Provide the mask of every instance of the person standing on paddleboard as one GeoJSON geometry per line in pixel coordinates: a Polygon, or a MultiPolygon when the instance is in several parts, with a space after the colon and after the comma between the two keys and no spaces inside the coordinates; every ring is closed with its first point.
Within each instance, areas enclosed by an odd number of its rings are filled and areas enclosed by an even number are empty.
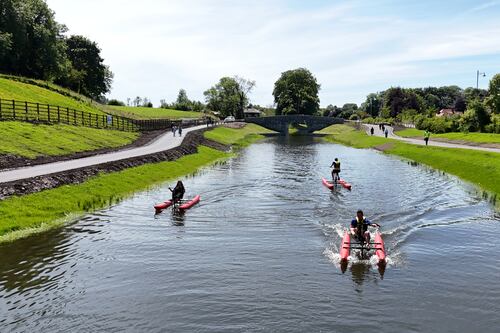
{"type": "Polygon", "coordinates": [[[335,183],[339,180],[340,180],[339,174],[341,170],[340,169],[340,160],[339,162],[338,158],[335,158],[330,167],[330,168],[334,168],[332,170],[332,178],[334,183],[335,183]]]}
{"type": "Polygon", "coordinates": [[[370,240],[370,234],[368,231],[368,226],[375,227],[380,227],[380,225],[376,223],[373,223],[365,218],[364,214],[362,210],[357,210],[356,218],[351,221],[350,231],[352,236],[356,238],[359,241],[364,240],[365,244],[369,244],[370,240]]]}
{"type": "Polygon", "coordinates": [[[169,186],[169,189],[172,193],[172,201],[174,204],[181,201],[182,200],[185,193],[185,189],[183,184],[182,181],[179,180],[176,185],[174,189],[171,189],[169,186]]]}

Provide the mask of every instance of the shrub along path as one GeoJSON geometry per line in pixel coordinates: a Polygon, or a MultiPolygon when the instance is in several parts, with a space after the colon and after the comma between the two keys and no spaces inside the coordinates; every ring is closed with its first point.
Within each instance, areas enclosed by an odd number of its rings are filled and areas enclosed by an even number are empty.
{"type": "MultiPolygon", "coordinates": [[[[477,150],[485,151],[490,152],[500,153],[500,148],[484,147],[475,145],[471,145],[454,143],[438,141],[432,140],[432,133],[430,139],[428,143],[429,146],[433,146],[449,148],[457,148],[477,150]]],[[[403,141],[407,143],[419,145],[426,145],[423,136],[421,139],[409,138],[402,137],[395,134],[393,127],[385,125],[388,130],[388,138],[395,139],[403,141]]],[[[370,135],[370,130],[372,126],[374,129],[374,136],[383,137],[385,136],[382,130],[380,130],[378,125],[372,125],[362,124],[365,128],[367,134],[370,135]]]]}

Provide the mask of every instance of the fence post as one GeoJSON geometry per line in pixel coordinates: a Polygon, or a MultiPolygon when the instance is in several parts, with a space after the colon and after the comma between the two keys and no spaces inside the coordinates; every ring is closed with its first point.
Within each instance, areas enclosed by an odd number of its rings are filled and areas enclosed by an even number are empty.
{"type": "Polygon", "coordinates": [[[29,102],[25,101],[25,121],[28,121],[28,103],[29,102]]]}
{"type": "Polygon", "coordinates": [[[47,119],[49,123],[51,122],[50,113],[50,105],[47,105],[47,119]]]}
{"type": "Polygon", "coordinates": [[[57,113],[58,121],[56,122],[60,123],[60,108],[61,107],[57,106],[57,113]]]}
{"type": "Polygon", "coordinates": [[[37,122],[39,122],[40,114],[39,103],[37,103],[37,122]]]}
{"type": "Polygon", "coordinates": [[[74,124],[76,127],[77,123],[77,118],[76,111],[74,108],[73,112],[74,120],[74,124]]]}
{"type": "Polygon", "coordinates": [[[69,124],[70,124],[69,115],[69,107],[67,107],[66,118],[66,123],[69,124]]]}
{"type": "Polygon", "coordinates": [[[84,115],[83,111],[81,111],[82,125],[83,126],[85,126],[84,115]]]}
{"type": "Polygon", "coordinates": [[[92,122],[91,115],[89,112],[89,118],[88,116],[89,120],[88,118],[89,122],[88,123],[89,127],[92,127],[92,122]]]}
{"type": "Polygon", "coordinates": [[[16,120],[15,104],[15,100],[12,101],[13,109],[13,119],[16,120]]]}

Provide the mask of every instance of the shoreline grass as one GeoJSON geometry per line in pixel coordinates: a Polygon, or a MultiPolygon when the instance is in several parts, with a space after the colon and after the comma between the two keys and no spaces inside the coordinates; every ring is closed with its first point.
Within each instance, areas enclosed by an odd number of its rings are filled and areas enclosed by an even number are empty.
{"type": "Polygon", "coordinates": [[[331,142],[339,143],[357,148],[370,148],[383,147],[382,151],[385,153],[395,155],[421,163],[459,177],[463,180],[472,183],[482,190],[488,192],[491,200],[495,205],[497,209],[500,208],[500,182],[494,180],[500,179],[500,154],[466,149],[435,147],[408,144],[397,140],[368,136],[365,132],[356,130],[350,126],[342,125],[334,125],[320,132],[328,135],[324,138],[331,142]]]}
{"type": "MultiPolygon", "coordinates": [[[[171,180],[194,173],[200,168],[204,167],[233,156],[233,154],[216,150],[205,146],[199,146],[197,153],[185,156],[176,160],[143,165],[114,173],[103,173],[91,178],[84,183],[62,186],[57,188],[23,196],[10,197],[0,202],[0,242],[10,242],[71,223],[86,214],[116,204],[134,193],[171,180]]],[[[245,129],[232,129],[228,132],[218,128],[213,130],[217,138],[227,144],[232,143],[239,146],[246,145],[263,137],[256,134],[263,129],[255,125],[245,129]]]]}
{"type": "Polygon", "coordinates": [[[117,148],[131,143],[138,138],[139,133],[81,127],[60,124],[54,125],[33,124],[29,123],[10,121],[0,122],[0,132],[3,138],[0,141],[0,155],[8,154],[33,159],[40,156],[57,156],[80,152],[89,151],[106,148],[117,148]]]}
{"type": "MultiPolygon", "coordinates": [[[[431,139],[436,138],[445,139],[449,141],[455,141],[458,143],[463,142],[475,144],[481,143],[486,144],[500,144],[500,134],[490,133],[479,133],[473,132],[469,133],[457,132],[449,132],[451,133],[435,134],[431,134],[431,139]]],[[[424,132],[425,131],[411,128],[398,131],[394,133],[402,137],[415,138],[423,138],[424,132]]]]}

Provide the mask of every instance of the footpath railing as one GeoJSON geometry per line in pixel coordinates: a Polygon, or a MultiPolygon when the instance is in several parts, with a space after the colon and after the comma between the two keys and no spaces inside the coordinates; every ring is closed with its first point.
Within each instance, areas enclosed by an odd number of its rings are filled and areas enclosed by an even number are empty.
{"type": "Polygon", "coordinates": [[[177,120],[161,119],[139,120],[108,114],[97,114],[53,105],[21,101],[0,99],[0,120],[11,120],[52,124],[58,123],[79,126],[107,129],[113,129],[123,131],[147,131],[164,129],[168,129],[182,124],[183,127],[189,127],[207,123],[204,119],[187,119],[177,120]]]}

